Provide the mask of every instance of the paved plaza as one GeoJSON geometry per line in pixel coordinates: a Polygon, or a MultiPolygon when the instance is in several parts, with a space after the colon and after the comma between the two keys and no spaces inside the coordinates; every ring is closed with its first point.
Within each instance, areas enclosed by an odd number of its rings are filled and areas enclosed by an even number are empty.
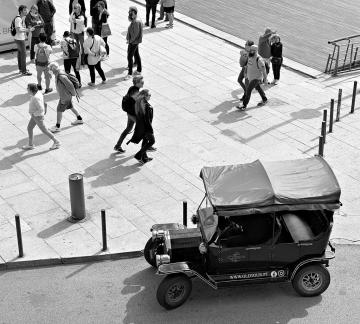
{"type": "MultiPolygon", "coordinates": [[[[121,108],[121,100],[132,82],[123,80],[127,73],[126,48],[127,8],[135,2],[124,0],[110,3],[110,25],[114,34],[109,37],[110,58],[102,64],[109,83],[102,85],[98,76],[95,89],[84,85],[80,92],[80,103],[74,102],[84,120],[84,125],[71,126],[73,115],[69,112],[64,114],[61,133],[56,134],[62,145],[59,150],[49,151],[51,141],[35,128],[35,150],[24,152],[20,146],[27,144],[28,103],[29,97],[26,92],[27,83],[36,82],[35,65],[27,65],[33,75],[29,77],[19,77],[16,61],[16,51],[0,54],[0,225],[0,267],[14,267],[22,262],[39,263],[43,260],[55,263],[78,257],[137,251],[141,250],[150,235],[151,224],[163,222],[182,222],[182,201],[187,200],[189,216],[195,211],[205,192],[198,174],[203,166],[251,162],[257,159],[272,160],[303,158],[317,153],[323,109],[329,109],[330,98],[337,98],[338,88],[344,89],[340,121],[334,124],[334,131],[326,137],[325,158],[334,170],[342,188],[342,209],[336,213],[332,237],[337,243],[349,243],[360,239],[360,98],[356,99],[358,109],[351,115],[350,110],[353,81],[358,79],[356,72],[335,78],[323,74],[315,78],[290,68],[283,68],[279,85],[267,87],[268,104],[260,108],[256,106],[260,98],[257,93],[253,94],[247,110],[243,112],[235,108],[243,92],[237,83],[239,48],[199,29],[203,25],[191,19],[196,28],[176,20],[173,29],[167,30],[163,21],[154,29],[145,29],[140,51],[143,63],[144,88],[150,89],[152,95],[150,103],[154,106],[154,124],[157,152],[149,152],[154,160],[142,166],[132,157],[139,148],[133,144],[125,145],[126,153],[120,154],[112,150],[128,119],[121,108]],[[68,176],[76,172],[83,173],[87,215],[86,222],[72,224],[66,220],[71,215],[68,176]],[[23,236],[24,257],[19,259],[14,218],[15,213],[20,213],[23,236]],[[100,209],[106,209],[109,250],[102,252],[100,209]]],[[[69,27],[67,2],[56,0],[56,29],[59,36],[69,27]]],[[[55,91],[44,97],[49,106],[45,122],[48,127],[55,125],[58,96],[55,91]]],[[[86,85],[90,80],[88,68],[81,70],[82,84],[86,85]]],[[[57,45],[52,59],[62,64],[61,51],[57,45]]],[[[138,4],[140,17],[145,21],[145,8],[138,4]]],[[[180,14],[176,14],[177,19],[191,21],[180,14]]]]}

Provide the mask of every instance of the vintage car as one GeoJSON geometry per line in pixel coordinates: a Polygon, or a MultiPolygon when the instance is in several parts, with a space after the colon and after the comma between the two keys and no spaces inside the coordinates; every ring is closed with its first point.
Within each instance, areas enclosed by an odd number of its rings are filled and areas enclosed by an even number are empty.
{"type": "Polygon", "coordinates": [[[191,278],[199,278],[214,289],[247,283],[284,282],[291,282],[296,292],[302,296],[316,296],[325,291],[330,284],[330,276],[327,269],[329,262],[335,255],[335,250],[329,241],[332,228],[334,211],[340,207],[340,187],[334,174],[327,162],[320,155],[311,158],[273,162],[261,162],[257,160],[252,163],[202,168],[200,176],[203,181],[206,193],[204,198],[192,220],[198,227],[188,228],[182,224],[170,223],[152,225],[152,236],[144,248],[144,256],[148,263],[157,269],[157,274],[166,276],[160,284],[157,291],[157,301],[167,309],[175,308],[183,304],[190,295],[192,287],[191,278]]]}

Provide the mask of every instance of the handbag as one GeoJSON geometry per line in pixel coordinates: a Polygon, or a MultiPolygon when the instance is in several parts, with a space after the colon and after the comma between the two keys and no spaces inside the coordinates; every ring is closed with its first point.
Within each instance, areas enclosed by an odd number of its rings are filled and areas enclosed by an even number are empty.
{"type": "MultiPolygon", "coordinates": [[[[90,54],[85,54],[84,57],[84,64],[87,65],[88,65],[88,55],[90,54]]],[[[90,46],[90,52],[94,44],[94,38],[93,40],[91,48],[90,46]]]]}
{"type": "Polygon", "coordinates": [[[107,37],[111,35],[112,35],[110,28],[108,23],[102,23],[101,34],[101,36],[102,38],[107,37]]]}

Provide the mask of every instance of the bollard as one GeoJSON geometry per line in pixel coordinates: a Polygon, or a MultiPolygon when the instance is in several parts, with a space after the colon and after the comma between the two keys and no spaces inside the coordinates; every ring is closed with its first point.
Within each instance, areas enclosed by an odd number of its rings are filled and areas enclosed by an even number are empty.
{"type": "Polygon", "coordinates": [[[74,173],[69,176],[69,187],[70,191],[71,209],[71,217],[67,219],[71,222],[76,222],[84,219],[86,215],[85,208],[84,190],[83,183],[83,178],[82,174],[78,173],[74,173]]]}
{"type": "Polygon", "coordinates": [[[321,131],[321,135],[323,138],[324,145],[326,142],[326,122],[324,121],[322,121],[321,131]]]}
{"type": "Polygon", "coordinates": [[[327,110],[325,110],[327,109],[323,110],[323,121],[327,122],[327,110]]]}
{"type": "Polygon", "coordinates": [[[183,224],[186,228],[187,224],[187,201],[183,201],[183,224]]]}
{"type": "Polygon", "coordinates": [[[319,144],[318,155],[322,157],[323,157],[324,149],[324,147],[323,136],[319,136],[319,144]]]}
{"type": "Polygon", "coordinates": [[[356,94],[357,88],[357,81],[354,81],[353,90],[352,98],[351,109],[350,113],[354,113],[355,105],[356,94]]]}
{"type": "Polygon", "coordinates": [[[333,127],[333,123],[334,107],[334,99],[331,99],[330,108],[330,113],[329,128],[329,133],[332,133],[333,127]]]}
{"type": "Polygon", "coordinates": [[[337,108],[336,117],[335,121],[337,122],[340,121],[340,111],[341,105],[342,93],[342,89],[339,89],[338,96],[337,108]]]}
{"type": "Polygon", "coordinates": [[[106,251],[107,249],[107,242],[106,225],[106,216],[105,211],[103,208],[101,211],[102,230],[102,233],[103,249],[101,250],[106,251]]]}
{"type": "Polygon", "coordinates": [[[16,227],[17,237],[19,253],[19,257],[23,257],[23,252],[22,237],[20,221],[19,215],[17,214],[16,213],[15,218],[16,227]]]}

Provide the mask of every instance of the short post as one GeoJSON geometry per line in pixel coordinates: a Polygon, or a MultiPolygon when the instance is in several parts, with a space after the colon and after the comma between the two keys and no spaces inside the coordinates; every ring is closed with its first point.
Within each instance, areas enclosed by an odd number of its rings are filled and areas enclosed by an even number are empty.
{"type": "Polygon", "coordinates": [[[355,105],[356,94],[357,88],[357,81],[354,81],[353,90],[352,98],[351,109],[350,113],[354,113],[355,105]]]}
{"type": "Polygon", "coordinates": [[[329,128],[329,133],[332,133],[333,129],[333,123],[334,107],[334,99],[331,99],[330,108],[330,113],[329,128]]]}
{"type": "Polygon", "coordinates": [[[187,201],[183,201],[183,224],[186,228],[187,224],[187,201]]]}
{"type": "Polygon", "coordinates": [[[339,89],[338,96],[337,108],[336,117],[335,121],[337,122],[340,121],[340,110],[341,106],[342,94],[342,89],[339,89]]]}
{"type": "Polygon", "coordinates": [[[83,181],[83,175],[79,173],[74,173],[69,176],[69,188],[70,192],[71,210],[71,217],[67,218],[71,222],[76,222],[84,219],[86,215],[85,206],[84,192],[83,181]]]}
{"type": "Polygon", "coordinates": [[[326,141],[326,121],[322,121],[321,131],[321,135],[323,138],[323,142],[325,145],[326,141]]]}
{"type": "Polygon", "coordinates": [[[324,145],[323,136],[319,136],[319,144],[318,155],[322,157],[323,157],[324,149],[324,145]]]}
{"type": "Polygon", "coordinates": [[[327,122],[327,110],[325,110],[327,109],[323,110],[323,121],[327,122]]]}
{"type": "Polygon", "coordinates": [[[107,250],[107,242],[106,225],[106,216],[105,211],[103,208],[101,211],[102,230],[102,236],[103,246],[102,250],[105,251],[107,250]]]}
{"type": "Polygon", "coordinates": [[[17,233],[17,237],[19,253],[19,257],[23,257],[23,252],[22,235],[21,230],[20,219],[18,214],[16,214],[15,217],[16,229],[17,233]]]}

